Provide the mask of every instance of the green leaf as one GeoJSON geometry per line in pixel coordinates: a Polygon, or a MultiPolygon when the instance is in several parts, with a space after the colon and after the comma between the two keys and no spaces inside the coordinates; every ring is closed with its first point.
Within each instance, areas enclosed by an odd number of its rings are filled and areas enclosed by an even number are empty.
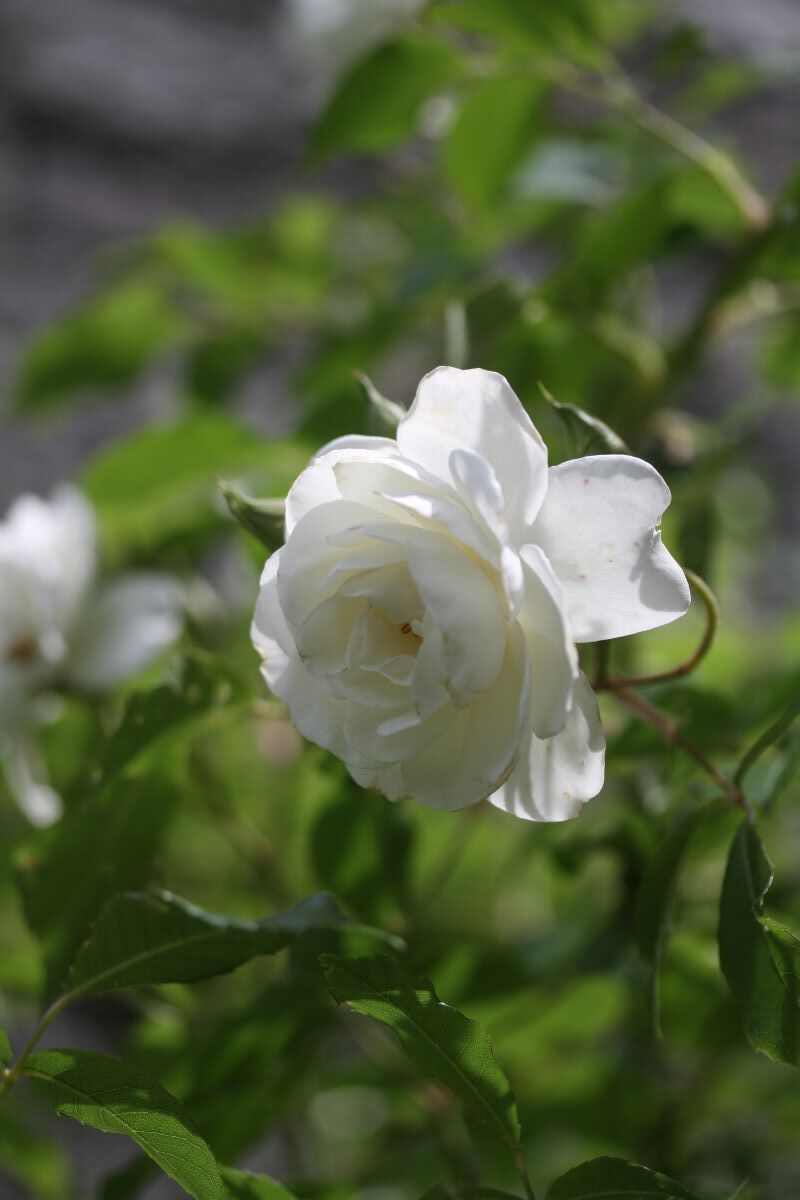
{"type": "Polygon", "coordinates": [[[5,1067],[12,1061],[13,1054],[9,1038],[4,1030],[0,1027],[0,1067],[5,1067]]]}
{"type": "Polygon", "coordinates": [[[105,992],[122,987],[196,981],[231,972],[255,956],[273,954],[285,948],[302,932],[348,928],[385,938],[381,932],[352,924],[331,895],[323,892],[309,898],[287,911],[256,921],[212,914],[166,891],[150,894],[124,893],[111,899],[100,915],[70,974],[69,994],[85,995],[105,992]]]}
{"type": "Polygon", "coordinates": [[[442,147],[442,163],[445,176],[467,202],[479,209],[490,209],[497,199],[512,170],[518,163],[531,141],[539,120],[537,105],[542,89],[539,79],[532,76],[494,80],[483,85],[468,96],[442,147]]]}
{"type": "Polygon", "coordinates": [[[77,393],[90,394],[100,389],[117,387],[133,379],[147,363],[183,336],[185,323],[168,294],[158,286],[147,281],[131,280],[114,286],[36,337],[24,357],[17,386],[17,399],[25,406],[40,406],[77,393]]]}
{"type": "Polygon", "coordinates": [[[716,800],[701,807],[682,814],[674,821],[649,862],[643,876],[636,899],[635,918],[635,930],[638,949],[646,970],[654,1030],[660,1035],[658,972],[664,955],[679,872],[692,839],[700,827],[713,816],[728,809],[726,803],[716,800]]]}
{"type": "Polygon", "coordinates": [[[72,787],[65,817],[55,825],[32,836],[16,854],[17,880],[28,925],[41,940],[46,962],[45,995],[50,999],[60,990],[77,950],[105,901],[117,891],[140,888],[147,880],[152,861],[177,801],[178,791],[161,776],[122,778],[132,767],[138,770],[169,742],[238,697],[240,686],[235,676],[221,663],[199,655],[183,660],[173,682],[132,695],[120,723],[82,779],[72,787]],[[91,847],[94,860],[102,869],[86,870],[86,847],[91,847]]]}
{"type": "Polygon", "coordinates": [[[494,1056],[489,1035],[483,1027],[439,1000],[431,983],[426,978],[412,979],[390,959],[381,956],[353,959],[325,955],[321,959],[328,987],[335,1000],[390,1027],[398,1036],[405,1051],[417,1066],[451,1090],[466,1104],[479,1113],[511,1147],[519,1147],[521,1131],[515,1099],[505,1072],[494,1056]]]}
{"type": "Polygon", "coordinates": [[[428,1190],[420,1200],[520,1200],[515,1194],[488,1187],[455,1182],[456,1183],[439,1184],[428,1190]]]}
{"type": "Polygon", "coordinates": [[[547,1191],[546,1200],[650,1200],[657,1197],[666,1200],[698,1200],[697,1195],[663,1174],[624,1160],[610,1157],[601,1157],[584,1163],[572,1169],[555,1181],[547,1191]]]}
{"type": "Polygon", "coordinates": [[[460,59],[456,52],[445,44],[417,34],[407,34],[383,43],[357,62],[341,79],[316,125],[311,142],[311,155],[316,161],[342,151],[377,152],[403,140],[414,132],[419,109],[424,100],[434,93],[444,91],[460,72],[460,59]]]}
{"type": "Polygon", "coordinates": [[[226,1167],[222,1167],[221,1171],[222,1179],[224,1184],[226,1200],[295,1200],[294,1195],[280,1183],[266,1176],[253,1174],[249,1172],[226,1167]]]}
{"type": "Polygon", "coordinates": [[[309,450],[297,441],[268,441],[228,416],[208,413],[167,427],[147,428],[102,451],[89,464],[81,483],[98,510],[110,556],[119,558],[124,551],[146,549],[191,530],[207,526],[218,529],[216,477],[223,476],[235,486],[244,485],[265,495],[284,495],[309,460],[309,450]]]}
{"type": "Polygon", "coordinates": [[[102,1131],[128,1135],[172,1178],[197,1200],[223,1200],[222,1182],[216,1161],[210,1149],[184,1112],[181,1104],[155,1081],[112,1056],[76,1050],[52,1050],[34,1054],[28,1060],[25,1072],[56,1112],[102,1131]]]}
{"type": "Polygon", "coordinates": [[[93,920],[107,899],[117,891],[141,886],[147,880],[154,857],[178,799],[176,788],[162,779],[146,777],[119,781],[113,788],[102,790],[85,803],[68,812],[58,824],[33,836],[15,855],[16,876],[28,925],[40,941],[45,961],[44,999],[51,1000],[61,989],[69,967],[93,920]]]}
{"type": "Polygon", "coordinates": [[[746,1036],[755,1049],[775,1060],[800,1066],[800,940],[786,927],[763,915],[765,899],[773,881],[773,871],[757,829],[744,821],[733,841],[723,882],[718,936],[721,967],[738,1007],[746,1036]]]}
{"type": "Polygon", "coordinates": [[[517,53],[521,47],[526,59],[533,52],[562,52],[577,60],[596,65],[602,60],[603,50],[598,40],[597,9],[589,0],[539,0],[535,3],[522,3],[518,0],[491,0],[490,4],[481,0],[457,0],[447,5],[429,4],[428,13],[435,23],[451,24],[470,32],[480,32],[496,36],[517,53]]]}
{"type": "Polygon", "coordinates": [[[285,539],[285,499],[268,499],[258,500],[246,495],[227,482],[219,479],[217,485],[223,496],[233,517],[269,551],[273,552],[281,547],[285,539]]]}
{"type": "Polygon", "coordinates": [[[225,663],[206,655],[196,653],[180,660],[170,681],[153,688],[134,693],[129,700],[120,723],[103,747],[98,760],[91,768],[86,779],[76,786],[77,797],[107,786],[123,770],[133,765],[141,756],[162,748],[167,739],[185,735],[187,727],[242,699],[245,693],[239,678],[225,663]]]}
{"type": "Polygon", "coordinates": [[[405,896],[413,834],[407,815],[400,806],[387,804],[383,797],[367,792],[348,781],[334,800],[322,809],[311,830],[310,846],[313,863],[319,883],[337,894],[356,911],[373,916],[383,901],[400,905],[405,896]]]}

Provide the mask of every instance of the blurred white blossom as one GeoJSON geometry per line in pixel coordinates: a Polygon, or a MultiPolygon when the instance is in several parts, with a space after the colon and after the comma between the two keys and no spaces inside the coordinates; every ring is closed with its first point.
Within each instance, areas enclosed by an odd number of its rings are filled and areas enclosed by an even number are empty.
{"type": "Polygon", "coordinates": [[[149,663],[179,636],[182,625],[180,587],[176,580],[162,574],[138,572],[104,581],[100,579],[95,517],[89,502],[74,487],[62,486],[48,500],[25,494],[14,502],[0,525],[0,744],[9,784],[28,817],[40,825],[58,816],[59,800],[47,783],[33,735],[40,713],[39,698],[50,689],[62,687],[94,692],[108,689],[149,663]]]}

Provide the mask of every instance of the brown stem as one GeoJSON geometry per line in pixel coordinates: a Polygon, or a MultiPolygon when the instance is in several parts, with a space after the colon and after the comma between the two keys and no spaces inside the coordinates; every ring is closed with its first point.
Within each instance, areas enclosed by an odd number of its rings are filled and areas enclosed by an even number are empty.
{"type": "Polygon", "coordinates": [[[624,688],[614,689],[613,693],[620,703],[656,729],[693,759],[702,769],[726,794],[732,803],[744,808],[752,821],[754,815],[752,808],[741,789],[729,779],[682,734],[677,726],[646,700],[636,693],[624,688]]]}
{"type": "Polygon", "coordinates": [[[678,679],[692,672],[703,659],[712,645],[719,623],[719,610],[717,602],[711,590],[702,578],[691,571],[687,570],[686,575],[693,592],[702,600],[706,611],[706,625],[700,642],[691,656],[676,667],[660,672],[644,676],[625,678],[608,677],[605,673],[607,662],[607,649],[602,657],[599,648],[608,644],[598,642],[598,664],[594,686],[594,690],[610,690],[615,691],[678,679]]]}

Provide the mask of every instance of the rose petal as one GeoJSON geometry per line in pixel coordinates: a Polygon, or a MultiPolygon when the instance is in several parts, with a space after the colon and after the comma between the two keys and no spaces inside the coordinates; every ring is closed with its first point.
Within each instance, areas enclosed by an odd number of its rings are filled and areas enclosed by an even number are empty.
{"type": "Polygon", "coordinates": [[[544,822],[557,822],[571,819],[578,815],[584,803],[599,793],[603,785],[604,774],[605,740],[600,722],[596,699],[585,677],[581,675],[575,685],[573,707],[561,732],[547,739],[540,739],[531,733],[525,744],[515,769],[506,781],[490,798],[492,805],[523,819],[544,822]]]}
{"type": "Polygon", "coordinates": [[[663,545],[655,527],[670,500],[669,488],[656,470],[643,461],[626,455],[604,455],[572,460],[551,469],[547,496],[529,538],[544,550],[562,586],[575,641],[579,642],[603,640],[651,629],[676,619],[686,611],[691,598],[684,573],[663,545]]]}
{"type": "Polygon", "coordinates": [[[547,738],[563,729],[572,701],[574,684],[579,674],[577,657],[565,611],[563,593],[543,552],[536,546],[525,546],[521,552],[525,585],[525,596],[518,620],[525,634],[532,665],[531,708],[531,727],[536,737],[547,738]]]}
{"type": "Polygon", "coordinates": [[[283,614],[278,597],[277,578],[282,550],[270,556],[262,574],[259,596],[251,629],[252,640],[262,659],[262,672],[270,690],[288,706],[293,723],[304,736],[342,758],[347,757],[347,745],[343,732],[347,702],[332,696],[319,688],[301,663],[295,648],[294,639],[283,614]]]}
{"type": "Polygon", "coordinates": [[[464,371],[449,367],[439,367],[422,380],[411,408],[398,427],[397,444],[403,456],[420,464],[444,481],[451,483],[450,456],[454,450],[474,450],[489,463],[502,489],[506,519],[513,534],[515,527],[533,521],[543,501],[547,487],[547,452],[541,437],[506,380],[499,374],[476,369],[464,371]]]}

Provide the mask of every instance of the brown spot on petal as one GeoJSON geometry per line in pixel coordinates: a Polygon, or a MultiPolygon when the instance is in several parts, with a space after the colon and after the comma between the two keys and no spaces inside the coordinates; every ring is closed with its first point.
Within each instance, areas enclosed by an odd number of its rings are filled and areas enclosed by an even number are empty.
{"type": "Polygon", "coordinates": [[[26,665],[32,662],[38,655],[38,642],[32,635],[24,635],[9,644],[6,650],[6,660],[19,665],[26,665]]]}

